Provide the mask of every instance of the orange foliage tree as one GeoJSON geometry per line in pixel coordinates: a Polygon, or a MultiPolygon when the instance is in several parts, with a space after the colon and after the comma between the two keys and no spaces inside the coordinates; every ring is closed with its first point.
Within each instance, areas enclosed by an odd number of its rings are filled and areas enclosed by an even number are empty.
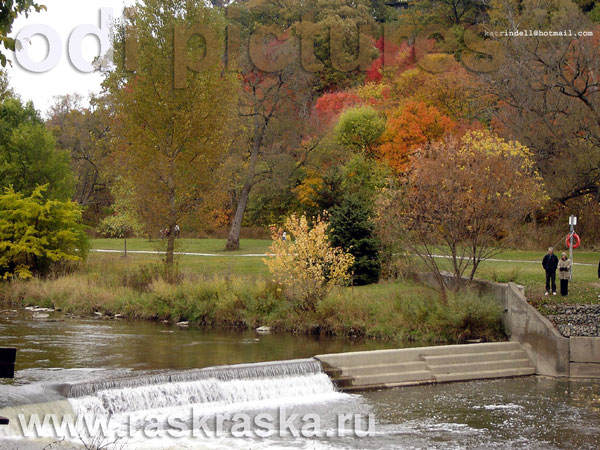
{"type": "Polygon", "coordinates": [[[383,137],[383,141],[378,150],[378,155],[399,173],[406,172],[409,167],[410,159],[415,150],[425,145],[435,142],[456,129],[456,122],[444,115],[435,106],[428,106],[423,102],[409,102],[394,113],[388,120],[386,130],[383,137]]]}

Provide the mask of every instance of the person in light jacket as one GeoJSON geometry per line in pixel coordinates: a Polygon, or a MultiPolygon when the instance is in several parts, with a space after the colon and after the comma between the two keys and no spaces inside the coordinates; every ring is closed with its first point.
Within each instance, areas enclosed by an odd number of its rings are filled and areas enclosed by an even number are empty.
{"type": "Polygon", "coordinates": [[[568,283],[570,279],[571,273],[571,261],[567,257],[566,253],[563,252],[559,261],[558,265],[560,285],[560,290],[561,296],[568,296],[568,283]]]}

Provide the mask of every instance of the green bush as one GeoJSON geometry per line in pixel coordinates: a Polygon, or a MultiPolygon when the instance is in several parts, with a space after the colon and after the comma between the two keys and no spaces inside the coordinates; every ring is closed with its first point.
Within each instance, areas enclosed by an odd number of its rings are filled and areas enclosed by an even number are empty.
{"type": "Polygon", "coordinates": [[[42,196],[46,186],[38,186],[28,198],[9,187],[0,196],[0,278],[29,278],[35,275],[47,275],[52,265],[79,260],[85,257],[88,249],[88,241],[81,220],[81,209],[76,203],[69,201],[47,200],[42,196]]]}

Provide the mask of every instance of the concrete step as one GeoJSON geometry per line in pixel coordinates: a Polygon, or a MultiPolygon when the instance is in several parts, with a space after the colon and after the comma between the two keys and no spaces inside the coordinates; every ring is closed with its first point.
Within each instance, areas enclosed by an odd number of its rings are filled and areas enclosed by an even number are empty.
{"type": "Polygon", "coordinates": [[[501,360],[495,361],[487,361],[467,363],[457,364],[429,365],[429,368],[434,375],[460,373],[466,373],[486,371],[501,371],[507,369],[531,369],[535,370],[528,359],[524,358],[524,359],[501,360]]]}
{"type": "Polygon", "coordinates": [[[521,344],[517,342],[502,342],[498,343],[489,343],[428,347],[334,354],[316,356],[322,363],[326,372],[333,378],[333,382],[342,390],[367,390],[398,386],[440,382],[523,376],[535,374],[535,370],[521,344]]]}
{"type": "Polygon", "coordinates": [[[511,342],[502,342],[455,345],[427,347],[419,349],[422,355],[431,356],[446,356],[451,355],[474,354],[486,353],[502,351],[513,351],[522,350],[522,345],[518,342],[509,341],[511,342]]]}
{"type": "Polygon", "coordinates": [[[316,358],[323,362],[326,366],[339,367],[346,367],[391,364],[422,361],[424,356],[443,356],[486,353],[501,351],[517,351],[522,349],[518,342],[500,342],[496,343],[468,344],[458,345],[438,346],[415,348],[357,352],[335,354],[317,355],[316,358]]]}
{"type": "Polygon", "coordinates": [[[429,370],[422,370],[420,371],[416,371],[397,373],[385,373],[368,375],[356,376],[354,377],[353,386],[365,386],[379,384],[400,383],[418,381],[434,381],[434,376],[429,370]]]}
{"type": "Polygon", "coordinates": [[[341,367],[342,375],[359,376],[386,373],[397,373],[421,371],[429,369],[424,361],[415,361],[413,362],[408,362],[388,364],[365,365],[348,367],[341,367]]]}
{"type": "Polygon", "coordinates": [[[520,350],[500,351],[476,353],[469,353],[453,355],[429,356],[422,356],[428,365],[433,365],[456,364],[478,362],[518,359],[527,359],[526,353],[521,348],[520,350]]]}
{"type": "Polygon", "coordinates": [[[592,363],[594,362],[586,363],[582,363],[570,362],[570,376],[574,378],[600,378],[600,363],[592,363]]]}
{"type": "Polygon", "coordinates": [[[440,382],[465,381],[469,380],[486,379],[508,377],[513,377],[531,375],[535,374],[535,368],[531,367],[529,368],[516,368],[500,370],[479,371],[469,372],[462,372],[446,374],[440,374],[435,376],[436,380],[440,382]]]}
{"type": "Polygon", "coordinates": [[[361,392],[379,390],[383,389],[405,387],[423,385],[428,385],[435,384],[437,381],[434,379],[429,379],[427,380],[420,380],[400,382],[388,383],[384,383],[365,385],[360,385],[345,387],[342,390],[345,392],[361,392]]]}

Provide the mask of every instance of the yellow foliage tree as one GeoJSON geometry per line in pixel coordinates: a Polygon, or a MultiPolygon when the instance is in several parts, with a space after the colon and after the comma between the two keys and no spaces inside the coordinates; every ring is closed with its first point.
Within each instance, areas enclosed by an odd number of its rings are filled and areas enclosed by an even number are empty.
{"type": "Polygon", "coordinates": [[[473,278],[481,262],[501,251],[501,244],[514,242],[515,230],[527,215],[542,207],[547,198],[544,191],[542,180],[535,168],[530,149],[515,141],[506,141],[486,131],[469,132],[460,139],[456,137],[450,137],[443,141],[431,144],[415,155],[412,160],[412,169],[409,175],[409,188],[403,204],[399,206],[404,212],[411,250],[420,256],[433,272],[440,275],[441,269],[435,255],[447,254],[459,288],[463,276],[470,267],[469,278],[473,278]]]}
{"type": "Polygon", "coordinates": [[[300,309],[314,311],[318,301],[326,296],[334,285],[344,285],[351,279],[350,269],[354,262],[354,257],[341,249],[332,247],[327,234],[328,222],[321,217],[317,217],[311,227],[305,215],[299,217],[293,215],[286,219],[285,228],[293,238],[284,240],[279,236],[275,227],[272,228],[274,241],[269,250],[273,257],[264,260],[275,280],[285,286],[288,298],[297,302],[300,309]]]}

